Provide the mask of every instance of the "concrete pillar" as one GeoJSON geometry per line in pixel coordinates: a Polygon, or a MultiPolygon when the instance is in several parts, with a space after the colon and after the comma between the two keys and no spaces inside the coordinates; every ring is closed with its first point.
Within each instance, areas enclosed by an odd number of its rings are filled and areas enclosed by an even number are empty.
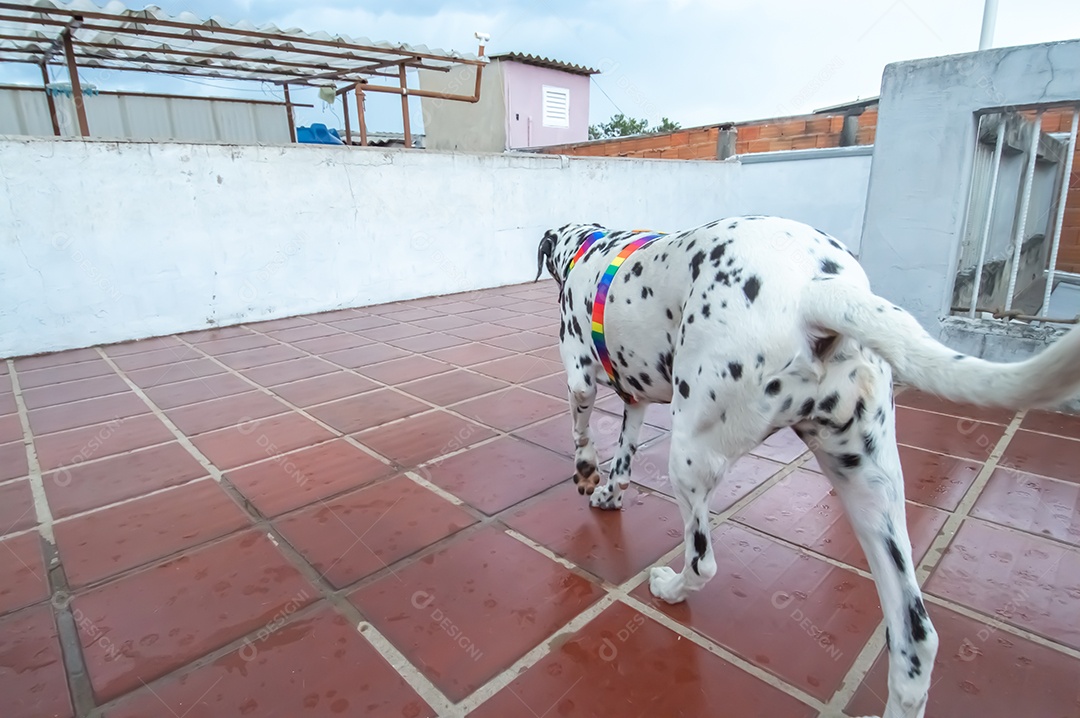
{"type": "Polygon", "coordinates": [[[720,128],[717,147],[717,160],[723,160],[728,159],[736,154],[735,148],[737,136],[737,129],[733,126],[724,128],[720,128]]]}

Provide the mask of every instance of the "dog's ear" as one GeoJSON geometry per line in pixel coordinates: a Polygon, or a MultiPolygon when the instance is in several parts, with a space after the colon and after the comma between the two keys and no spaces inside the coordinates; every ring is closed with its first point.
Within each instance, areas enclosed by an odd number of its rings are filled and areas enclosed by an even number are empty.
{"type": "Polygon", "coordinates": [[[546,262],[550,270],[553,265],[551,259],[555,243],[555,238],[552,232],[548,230],[545,234],[538,247],[538,268],[536,277],[533,282],[538,281],[542,273],[546,262]]]}

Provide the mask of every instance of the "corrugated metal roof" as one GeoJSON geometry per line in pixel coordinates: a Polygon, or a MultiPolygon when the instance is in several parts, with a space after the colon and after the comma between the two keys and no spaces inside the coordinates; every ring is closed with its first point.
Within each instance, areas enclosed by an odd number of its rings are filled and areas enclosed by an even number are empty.
{"type": "Polygon", "coordinates": [[[380,42],[361,37],[280,28],[273,24],[231,23],[215,16],[204,20],[187,11],[173,16],[154,5],[132,10],[117,0],[112,0],[102,7],[89,0],[31,0],[15,3],[1,1],[0,61],[40,62],[42,57],[62,57],[61,33],[71,31],[79,66],[213,76],[227,75],[231,78],[324,85],[382,75],[397,77],[395,65],[443,70],[459,64],[483,64],[486,60],[475,55],[400,43],[380,42]]]}
{"type": "Polygon", "coordinates": [[[532,65],[583,75],[599,74],[601,70],[530,54],[515,52],[508,52],[489,56],[492,60],[501,59],[516,61],[532,65]]]}

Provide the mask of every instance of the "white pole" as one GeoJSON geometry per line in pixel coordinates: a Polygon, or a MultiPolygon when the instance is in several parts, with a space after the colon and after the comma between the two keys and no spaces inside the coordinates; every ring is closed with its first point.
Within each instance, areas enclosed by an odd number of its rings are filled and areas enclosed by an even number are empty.
{"type": "Polygon", "coordinates": [[[997,0],[985,0],[984,11],[979,46],[979,51],[988,49],[993,44],[993,36],[996,23],[997,8],[998,4],[997,0]]]}
{"type": "Polygon", "coordinates": [[[1053,286],[1066,204],[1068,196],[1074,156],[1077,148],[1078,122],[1080,118],[1080,104],[1073,108],[1072,120],[1067,152],[1054,229],[1047,277],[1043,303],[1041,313],[1045,316],[1049,316],[1049,307],[1053,286]]]}

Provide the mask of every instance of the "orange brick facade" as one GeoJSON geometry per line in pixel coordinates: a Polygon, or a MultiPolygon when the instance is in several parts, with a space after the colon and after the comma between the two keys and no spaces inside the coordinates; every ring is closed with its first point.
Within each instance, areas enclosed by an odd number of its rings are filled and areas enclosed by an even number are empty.
{"type": "MultiPolygon", "coordinates": [[[[717,160],[717,145],[721,128],[732,125],[713,125],[686,129],[671,133],[637,136],[542,148],[545,153],[588,156],[708,160],[717,160]]],[[[734,124],[736,135],[735,154],[742,154],[773,151],[833,147],[840,146],[844,114],[815,114],[734,124]]],[[[877,116],[877,108],[871,107],[860,115],[855,145],[873,145],[877,116]]]]}

